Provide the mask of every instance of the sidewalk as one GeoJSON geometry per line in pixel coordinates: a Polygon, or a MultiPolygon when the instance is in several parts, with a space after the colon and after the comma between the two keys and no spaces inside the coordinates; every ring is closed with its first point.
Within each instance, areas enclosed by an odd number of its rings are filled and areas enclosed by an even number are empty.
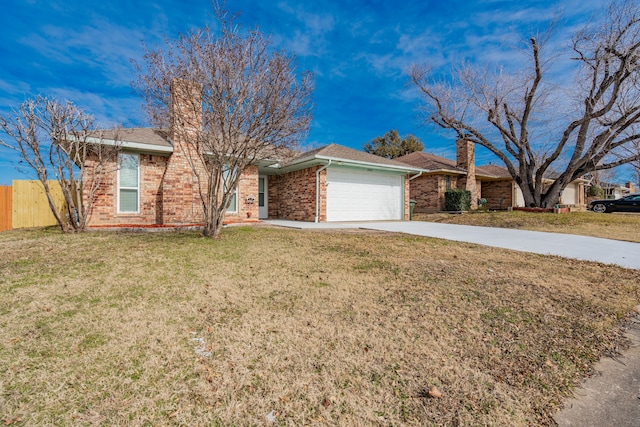
{"type": "Polygon", "coordinates": [[[637,427],[640,423],[640,314],[633,321],[628,328],[626,335],[632,342],[631,347],[620,356],[615,358],[604,357],[594,367],[596,374],[585,381],[579,389],[575,390],[575,397],[566,401],[564,409],[553,417],[560,427],[606,426],[627,427],[637,427]]]}

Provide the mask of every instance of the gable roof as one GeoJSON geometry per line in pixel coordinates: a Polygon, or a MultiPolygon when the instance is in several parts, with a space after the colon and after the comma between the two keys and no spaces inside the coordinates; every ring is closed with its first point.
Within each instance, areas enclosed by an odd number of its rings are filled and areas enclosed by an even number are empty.
{"type": "MultiPolygon", "coordinates": [[[[419,168],[424,169],[428,172],[446,172],[460,174],[466,174],[467,170],[456,166],[456,162],[446,158],[429,153],[421,152],[414,152],[398,158],[396,160],[419,168]]],[[[476,176],[483,178],[512,178],[506,168],[496,165],[490,164],[482,166],[476,166],[476,176]]]]}
{"type": "Polygon", "coordinates": [[[304,153],[280,167],[285,170],[297,170],[320,164],[327,164],[329,161],[354,166],[368,167],[378,169],[393,170],[404,173],[419,172],[420,169],[401,162],[350,148],[333,143],[304,153]]]}
{"type": "Polygon", "coordinates": [[[459,173],[466,173],[466,170],[456,167],[456,163],[452,160],[429,153],[419,151],[421,152],[414,152],[397,158],[397,161],[404,163],[430,171],[449,171],[459,173]]]}
{"type": "Polygon", "coordinates": [[[508,170],[504,167],[492,164],[480,166],[476,166],[476,175],[480,175],[489,177],[502,178],[512,178],[508,170]]]}

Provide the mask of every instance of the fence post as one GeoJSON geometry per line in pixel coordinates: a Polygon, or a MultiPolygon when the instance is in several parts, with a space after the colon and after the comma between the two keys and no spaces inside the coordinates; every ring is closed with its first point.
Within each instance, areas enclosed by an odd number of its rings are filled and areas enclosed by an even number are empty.
{"type": "Polygon", "coordinates": [[[12,186],[0,186],[0,231],[3,231],[12,229],[12,186]]]}

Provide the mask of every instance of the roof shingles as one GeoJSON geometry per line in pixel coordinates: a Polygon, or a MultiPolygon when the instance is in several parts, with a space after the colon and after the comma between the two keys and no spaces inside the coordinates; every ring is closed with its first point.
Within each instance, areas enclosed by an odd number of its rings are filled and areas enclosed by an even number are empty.
{"type": "Polygon", "coordinates": [[[413,169],[414,167],[409,164],[386,158],[333,143],[314,150],[309,151],[302,154],[291,162],[288,164],[293,164],[312,158],[330,158],[374,164],[384,166],[389,166],[399,168],[405,168],[409,167],[413,169]]]}
{"type": "Polygon", "coordinates": [[[149,146],[172,147],[172,145],[168,137],[168,133],[162,130],[150,128],[127,128],[123,129],[109,130],[96,134],[96,137],[100,137],[104,139],[118,140],[124,142],[151,145],[149,146]]]}
{"type": "MultiPolygon", "coordinates": [[[[467,170],[457,167],[455,161],[429,153],[421,152],[414,152],[398,158],[397,160],[412,166],[432,171],[449,171],[457,173],[466,174],[467,170]]],[[[476,167],[476,175],[483,177],[494,178],[510,178],[510,174],[506,168],[497,165],[490,164],[476,167]]]]}

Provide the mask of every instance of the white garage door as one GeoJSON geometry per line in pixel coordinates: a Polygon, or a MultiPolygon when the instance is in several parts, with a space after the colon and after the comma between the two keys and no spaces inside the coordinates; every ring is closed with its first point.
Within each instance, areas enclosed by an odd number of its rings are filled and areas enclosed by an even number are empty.
{"type": "Polygon", "coordinates": [[[327,221],[395,220],[403,219],[403,176],[366,171],[330,168],[327,171],[327,221]]]}

